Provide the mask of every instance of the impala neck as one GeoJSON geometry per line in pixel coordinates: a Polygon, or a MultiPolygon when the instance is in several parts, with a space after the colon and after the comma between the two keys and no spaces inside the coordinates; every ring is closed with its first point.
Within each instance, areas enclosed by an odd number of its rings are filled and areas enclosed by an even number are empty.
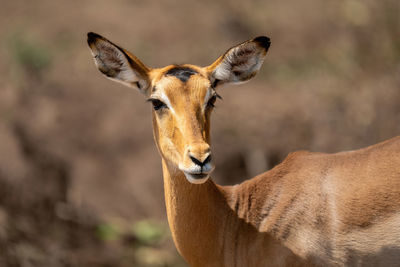
{"type": "MultiPolygon", "coordinates": [[[[233,266],[240,259],[246,259],[241,266],[261,266],[259,262],[252,262],[260,257],[255,255],[261,253],[267,256],[270,252],[272,256],[279,248],[282,255],[282,246],[267,233],[260,233],[254,226],[256,222],[248,221],[252,216],[242,216],[241,211],[245,210],[250,213],[253,208],[257,209],[256,205],[250,207],[248,203],[241,201],[243,194],[240,185],[223,187],[209,180],[203,184],[190,184],[180,170],[168,163],[163,159],[162,163],[163,169],[165,196],[168,220],[174,241],[179,252],[191,266],[204,266],[205,258],[208,266],[233,266]],[[255,247],[249,250],[249,246],[255,247]]],[[[292,254],[286,250],[283,250],[286,254],[292,254]]]]}
{"type": "MultiPolygon", "coordinates": [[[[182,255],[191,265],[196,266],[205,255],[215,257],[215,261],[218,257],[223,250],[219,245],[224,233],[220,230],[230,212],[223,193],[219,187],[209,180],[203,184],[192,184],[188,182],[183,173],[178,169],[162,160],[163,170],[165,197],[168,220],[174,241],[179,251],[182,255]]],[[[210,258],[210,261],[214,260],[210,258]]]]}

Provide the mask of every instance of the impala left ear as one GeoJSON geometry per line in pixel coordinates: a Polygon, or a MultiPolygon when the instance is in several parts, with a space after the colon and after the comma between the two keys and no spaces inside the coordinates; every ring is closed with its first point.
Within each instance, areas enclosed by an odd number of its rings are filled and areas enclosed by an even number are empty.
{"type": "Polygon", "coordinates": [[[220,57],[212,64],[206,68],[209,74],[211,82],[213,87],[225,83],[236,83],[245,82],[255,76],[261,67],[271,43],[269,38],[264,36],[259,36],[231,48],[224,54],[220,57]]]}
{"type": "Polygon", "coordinates": [[[150,84],[148,74],[151,69],[144,65],[141,61],[128,51],[120,47],[103,37],[95,33],[89,32],[87,41],[94,59],[94,61],[98,69],[108,78],[123,84],[129,87],[135,88],[146,95],[150,84]]]}

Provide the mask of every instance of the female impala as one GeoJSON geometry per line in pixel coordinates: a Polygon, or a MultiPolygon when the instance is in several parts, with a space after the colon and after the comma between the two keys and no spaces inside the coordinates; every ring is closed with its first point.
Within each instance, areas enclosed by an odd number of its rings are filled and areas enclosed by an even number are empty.
{"type": "Polygon", "coordinates": [[[214,167],[210,147],[210,118],[214,103],[218,97],[216,89],[220,84],[243,82],[253,77],[261,67],[270,44],[269,37],[259,37],[245,42],[230,49],[207,68],[193,65],[172,65],[157,69],[147,67],[132,54],[95,33],[88,33],[88,42],[98,69],[109,78],[141,91],[153,105],[152,115],[155,140],[162,158],[165,196],[169,224],[177,249],[191,266],[209,267],[216,266],[328,266],[333,265],[346,266],[400,266],[400,137],[361,150],[334,154],[299,152],[290,154],[282,163],[271,170],[241,184],[233,186],[218,186],[208,178],[214,167]]]}

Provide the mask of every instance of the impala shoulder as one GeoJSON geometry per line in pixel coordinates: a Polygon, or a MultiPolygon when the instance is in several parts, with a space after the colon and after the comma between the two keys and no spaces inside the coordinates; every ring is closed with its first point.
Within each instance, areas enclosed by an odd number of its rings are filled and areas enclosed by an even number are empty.
{"type": "Polygon", "coordinates": [[[287,157],[286,159],[293,159],[297,158],[306,157],[312,155],[313,153],[309,151],[305,150],[300,150],[298,151],[290,152],[287,157]]]}
{"type": "Polygon", "coordinates": [[[310,174],[310,172],[317,172],[321,171],[329,160],[331,156],[329,154],[314,152],[307,151],[301,150],[303,151],[298,151],[292,152],[284,159],[282,163],[277,166],[277,171],[281,172],[286,173],[285,177],[290,177],[295,176],[299,178],[310,174]]]}
{"type": "Polygon", "coordinates": [[[289,153],[288,156],[284,159],[283,163],[288,162],[296,161],[296,162],[304,160],[305,161],[309,161],[307,160],[314,159],[325,155],[327,154],[322,153],[306,151],[307,150],[299,150],[301,151],[297,151],[289,153]]]}

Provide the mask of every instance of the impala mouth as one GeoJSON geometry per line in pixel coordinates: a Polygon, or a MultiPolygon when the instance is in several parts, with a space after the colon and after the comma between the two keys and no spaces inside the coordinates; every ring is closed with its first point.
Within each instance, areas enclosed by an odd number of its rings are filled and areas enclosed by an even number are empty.
{"type": "Polygon", "coordinates": [[[194,173],[184,172],[185,175],[187,179],[190,183],[197,184],[201,184],[207,181],[209,177],[209,173],[194,173]]]}
{"type": "Polygon", "coordinates": [[[197,179],[202,179],[208,176],[209,175],[204,173],[201,173],[197,174],[190,174],[191,176],[197,179]]]}
{"type": "Polygon", "coordinates": [[[182,164],[179,165],[179,169],[183,172],[186,178],[190,183],[195,184],[200,184],[205,183],[208,179],[211,173],[214,169],[214,166],[211,161],[202,166],[196,165],[192,165],[189,167],[187,167],[182,164]]]}

